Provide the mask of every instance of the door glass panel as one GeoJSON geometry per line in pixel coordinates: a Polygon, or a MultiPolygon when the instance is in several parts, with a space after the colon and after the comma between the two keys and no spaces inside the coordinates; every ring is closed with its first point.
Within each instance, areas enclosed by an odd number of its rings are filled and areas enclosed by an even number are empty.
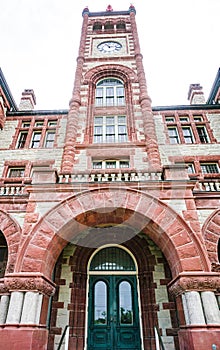
{"type": "Polygon", "coordinates": [[[119,304],[120,320],[120,324],[124,324],[130,325],[128,324],[133,324],[133,318],[132,299],[132,291],[130,283],[126,281],[122,281],[119,286],[119,304]]]}
{"type": "Polygon", "coordinates": [[[98,281],[95,285],[94,292],[94,324],[99,325],[106,324],[107,322],[107,288],[106,283],[102,281],[98,281]]]}

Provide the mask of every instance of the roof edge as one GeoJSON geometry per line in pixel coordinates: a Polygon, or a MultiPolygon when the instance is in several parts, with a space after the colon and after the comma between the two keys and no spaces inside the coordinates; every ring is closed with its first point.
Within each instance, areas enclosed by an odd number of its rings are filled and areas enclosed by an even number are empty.
{"type": "Polygon", "coordinates": [[[5,78],[3,72],[1,68],[0,69],[0,85],[2,88],[5,95],[10,106],[10,110],[15,111],[19,110],[18,109],[18,108],[12,94],[5,78]]]}
{"type": "Polygon", "coordinates": [[[217,73],[213,84],[207,101],[207,104],[214,104],[215,97],[217,93],[220,86],[220,68],[219,68],[217,73]]]}

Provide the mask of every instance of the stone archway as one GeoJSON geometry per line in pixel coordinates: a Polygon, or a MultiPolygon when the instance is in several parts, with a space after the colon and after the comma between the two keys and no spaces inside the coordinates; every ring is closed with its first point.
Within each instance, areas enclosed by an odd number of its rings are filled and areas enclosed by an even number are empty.
{"type": "Polygon", "coordinates": [[[183,271],[192,271],[192,267],[198,271],[208,271],[208,262],[204,251],[199,241],[191,230],[180,216],[165,204],[154,198],[144,193],[126,188],[121,189],[116,187],[111,189],[107,188],[91,190],[69,198],[50,211],[37,225],[21,247],[19,260],[16,266],[16,272],[40,272],[50,277],[54,266],[57,259],[65,245],[88,227],[92,227],[99,223],[112,222],[112,217],[117,224],[125,224],[139,232],[147,227],[147,233],[164,254],[171,268],[173,278],[183,271]]]}
{"type": "MultiPolygon", "coordinates": [[[[203,226],[203,235],[208,255],[208,257],[211,263],[214,268],[217,268],[217,265],[220,263],[218,257],[218,245],[220,238],[220,208],[213,213],[207,219],[203,226]]],[[[220,269],[219,265],[218,270],[220,269]]]]}
{"type": "Polygon", "coordinates": [[[10,215],[5,212],[1,210],[0,211],[0,230],[3,234],[6,240],[8,249],[8,260],[6,269],[6,273],[11,273],[14,271],[15,261],[16,263],[18,249],[21,235],[21,229],[19,225],[15,220],[10,217],[10,215]]]}

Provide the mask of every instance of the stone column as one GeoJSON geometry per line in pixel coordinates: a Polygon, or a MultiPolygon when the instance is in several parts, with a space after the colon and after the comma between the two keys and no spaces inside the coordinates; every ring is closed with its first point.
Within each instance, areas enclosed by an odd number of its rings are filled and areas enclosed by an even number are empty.
{"type": "Polygon", "coordinates": [[[0,305],[0,324],[4,324],[6,320],[8,311],[9,303],[10,299],[9,295],[3,295],[1,296],[0,305]]]}
{"type": "Polygon", "coordinates": [[[190,326],[191,325],[204,325],[206,324],[203,312],[203,310],[200,295],[200,293],[196,291],[190,291],[185,293],[185,297],[186,301],[185,307],[187,308],[186,313],[186,318],[188,321],[190,326]]]}
{"type": "Polygon", "coordinates": [[[66,134],[65,143],[62,162],[61,169],[61,173],[71,173],[73,169],[73,165],[75,154],[75,147],[74,149],[77,133],[77,128],[79,117],[79,109],[81,102],[80,93],[81,87],[82,75],[84,60],[84,55],[88,22],[89,13],[88,9],[84,9],[83,14],[83,22],[81,36],[81,40],[77,62],[75,77],[73,92],[72,97],[70,101],[70,108],[67,119],[66,134]]]}
{"type": "Polygon", "coordinates": [[[20,323],[25,324],[38,324],[39,322],[41,308],[42,300],[42,295],[41,295],[37,292],[26,292],[25,294],[23,308],[22,312],[21,319],[20,323]]]}
{"type": "Polygon", "coordinates": [[[205,292],[201,292],[201,297],[205,316],[207,325],[208,324],[220,324],[220,312],[215,294],[211,291],[203,291],[205,292]]]}
{"type": "Polygon", "coordinates": [[[153,169],[158,170],[161,168],[160,154],[157,142],[155,127],[151,105],[151,100],[148,94],[146,80],[143,63],[143,58],[140,52],[140,47],[137,28],[135,18],[135,12],[133,7],[130,7],[130,18],[133,36],[135,53],[137,72],[138,77],[139,81],[140,93],[140,103],[142,111],[144,127],[144,131],[146,140],[146,147],[149,160],[149,164],[153,169]]]}
{"type": "Polygon", "coordinates": [[[14,291],[15,292],[11,292],[11,296],[9,306],[6,322],[6,324],[16,324],[20,323],[21,316],[23,305],[24,296],[24,292],[14,291]]]}

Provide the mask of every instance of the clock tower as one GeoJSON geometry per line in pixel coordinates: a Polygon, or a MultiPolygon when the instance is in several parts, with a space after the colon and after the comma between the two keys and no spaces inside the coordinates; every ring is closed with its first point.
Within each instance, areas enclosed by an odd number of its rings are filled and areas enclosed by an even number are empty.
{"type": "Polygon", "coordinates": [[[87,7],[83,11],[83,21],[81,38],[78,56],[74,87],[69,110],[66,139],[62,164],[62,173],[69,173],[80,164],[78,160],[80,152],[77,148],[77,144],[84,144],[93,149],[93,153],[96,154],[95,149],[102,147],[102,159],[97,159],[92,155],[92,164],[97,161],[102,162],[101,167],[107,167],[103,160],[109,158],[109,151],[114,160],[120,158],[127,162],[128,167],[137,168],[140,164],[140,158],[145,160],[140,167],[150,170],[158,171],[161,167],[160,158],[156,138],[150,98],[148,94],[146,81],[141,54],[135,17],[136,10],[132,4],[127,11],[114,11],[109,4],[105,12],[97,12],[91,13],[87,7]]]}

